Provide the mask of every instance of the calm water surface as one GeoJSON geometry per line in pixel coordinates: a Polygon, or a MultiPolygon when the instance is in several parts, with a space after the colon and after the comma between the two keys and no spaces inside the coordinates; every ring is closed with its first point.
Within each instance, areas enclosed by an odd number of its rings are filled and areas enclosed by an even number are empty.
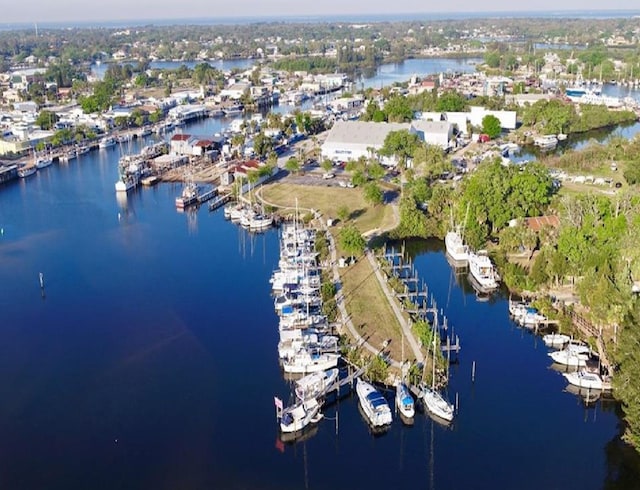
{"type": "MultiPolygon", "coordinates": [[[[223,218],[221,212],[176,213],[173,199],[182,191],[179,185],[163,184],[115,199],[118,150],[100,150],[65,165],[54,165],[30,178],[0,187],[0,312],[0,394],[0,485],[6,489],[255,488],[266,489],[333,488],[538,488],[632,489],[640,476],[638,461],[618,442],[619,423],[614,402],[600,402],[587,409],[577,396],[565,392],[562,375],[551,369],[546,349],[537,337],[515,326],[508,318],[506,298],[498,296],[489,302],[478,302],[465,280],[453,276],[438,243],[418,242],[408,250],[462,343],[459,363],[453,366],[449,396],[459,395],[460,412],[452,429],[444,429],[419,413],[414,427],[405,428],[396,421],[385,436],[373,438],[359,412],[355,398],[348,397],[325,409],[326,418],[307,441],[278,449],[273,395],[288,399],[289,389],[279,369],[276,349],[278,337],[268,279],[278,260],[277,231],[249,237],[223,218]],[[476,383],[471,382],[471,362],[477,361],[476,383]],[[38,272],[44,272],[44,294],[38,284],[38,272]],[[333,419],[339,413],[338,435],[333,419]]],[[[210,121],[186,129],[193,134],[208,133],[210,121]]]]}

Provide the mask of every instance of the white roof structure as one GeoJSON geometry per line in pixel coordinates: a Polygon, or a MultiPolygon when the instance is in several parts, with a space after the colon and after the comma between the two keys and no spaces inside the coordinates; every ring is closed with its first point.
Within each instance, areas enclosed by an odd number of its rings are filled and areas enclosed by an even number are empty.
{"type": "Polygon", "coordinates": [[[381,147],[384,143],[386,137],[391,131],[410,130],[412,124],[406,123],[381,123],[357,121],[336,121],[325,140],[325,144],[348,144],[355,147],[360,146],[366,150],[367,147],[381,147]]]}

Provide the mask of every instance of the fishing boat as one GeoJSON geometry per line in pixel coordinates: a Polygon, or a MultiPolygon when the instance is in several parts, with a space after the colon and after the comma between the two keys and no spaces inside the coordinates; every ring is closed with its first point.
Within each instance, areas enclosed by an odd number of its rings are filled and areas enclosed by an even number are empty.
{"type": "Polygon", "coordinates": [[[107,136],[103,138],[102,138],[99,143],[98,145],[100,149],[108,149],[106,148],[114,147],[117,143],[117,142],[115,138],[111,136],[107,136]]]}
{"type": "Polygon", "coordinates": [[[27,165],[29,166],[24,166],[18,169],[17,173],[20,178],[25,178],[35,174],[36,173],[38,169],[35,165],[27,165]]]}
{"type": "Polygon", "coordinates": [[[392,415],[391,410],[384,396],[370,384],[358,378],[356,382],[356,392],[359,399],[359,403],[371,425],[375,427],[382,427],[392,423],[392,415]]]}
{"type": "Polygon", "coordinates": [[[293,405],[284,409],[280,421],[280,430],[284,433],[293,433],[304,430],[309,424],[319,422],[322,417],[320,413],[321,406],[315,398],[311,398],[303,401],[300,401],[293,405]]]}
{"type": "Polygon", "coordinates": [[[597,390],[603,390],[603,379],[596,373],[590,372],[583,369],[574,372],[566,373],[562,373],[562,374],[570,384],[582,388],[597,390]]]}
{"type": "Polygon", "coordinates": [[[492,262],[485,251],[481,250],[476,253],[470,251],[468,257],[470,275],[475,281],[481,291],[486,292],[497,289],[499,285],[499,277],[492,262]]]}
{"type": "Polygon", "coordinates": [[[295,382],[295,394],[299,400],[306,400],[310,398],[321,398],[326,394],[328,389],[335,383],[338,378],[339,374],[338,368],[334,368],[329,370],[313,373],[303,377],[295,382]]]}
{"type": "Polygon", "coordinates": [[[198,187],[196,183],[189,181],[185,185],[180,196],[175,198],[175,204],[178,209],[183,209],[197,202],[198,200],[198,187]]]}
{"type": "Polygon", "coordinates": [[[545,345],[552,348],[561,349],[567,345],[571,339],[571,337],[565,334],[551,333],[552,334],[547,334],[543,336],[543,341],[545,345]]]}
{"type": "Polygon", "coordinates": [[[46,157],[40,157],[36,158],[36,160],[35,164],[37,168],[38,169],[42,169],[47,167],[53,164],[53,159],[50,155],[46,157]]]}
{"type": "Polygon", "coordinates": [[[396,385],[396,389],[395,400],[396,406],[399,412],[403,418],[403,420],[408,421],[412,420],[415,414],[415,409],[414,400],[406,384],[401,381],[396,385]]]}
{"type": "Polygon", "coordinates": [[[445,237],[445,241],[446,251],[453,260],[462,264],[467,262],[469,257],[469,251],[468,246],[464,244],[462,236],[458,230],[450,230],[445,237]]]}
{"type": "Polygon", "coordinates": [[[75,148],[71,148],[59,157],[60,162],[67,163],[72,160],[76,158],[77,154],[75,148]]]}

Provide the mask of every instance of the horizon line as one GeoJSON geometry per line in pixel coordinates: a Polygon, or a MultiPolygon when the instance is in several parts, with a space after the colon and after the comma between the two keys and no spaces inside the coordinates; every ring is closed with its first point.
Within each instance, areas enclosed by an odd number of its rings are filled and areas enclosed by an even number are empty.
{"type": "Polygon", "coordinates": [[[165,26],[191,23],[213,25],[217,23],[232,24],[236,21],[240,23],[271,23],[288,22],[297,20],[301,22],[312,20],[330,19],[331,22],[342,20],[353,21],[358,18],[363,19],[381,16],[396,18],[388,21],[402,21],[397,17],[432,15],[440,18],[432,20],[458,20],[467,16],[471,16],[476,19],[489,18],[498,15],[517,17],[529,14],[535,14],[537,18],[558,18],[564,15],[581,14],[580,17],[597,14],[615,13],[619,14],[640,13],[640,9],[610,9],[604,8],[582,9],[559,9],[551,11],[547,9],[463,11],[445,11],[389,12],[347,13],[290,14],[280,15],[276,14],[256,15],[246,14],[236,15],[226,14],[214,17],[182,17],[178,18],[169,16],[161,17],[118,19],[81,19],[71,20],[13,21],[0,23],[5,28],[37,25],[46,26],[60,26],[71,27],[101,24],[102,27],[108,27],[107,24],[115,24],[119,27],[149,25],[153,26],[155,22],[161,22],[165,26]],[[447,19],[448,14],[457,19],[447,19]]]}

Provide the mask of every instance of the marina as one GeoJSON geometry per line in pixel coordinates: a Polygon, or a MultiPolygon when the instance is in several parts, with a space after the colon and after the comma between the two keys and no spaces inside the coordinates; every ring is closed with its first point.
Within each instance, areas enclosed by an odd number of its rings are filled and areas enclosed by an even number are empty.
{"type": "MultiPolygon", "coordinates": [[[[357,377],[355,370],[339,373],[345,388],[339,403],[327,403],[316,413],[312,402],[302,408],[310,423],[292,438],[283,437],[282,427],[274,421],[273,394],[292,393],[292,380],[283,375],[277,347],[283,334],[293,336],[301,314],[283,320],[275,310],[269,280],[281,259],[280,229],[254,235],[224,219],[223,211],[192,208],[189,213],[175,213],[175,200],[182,186],[166,183],[114,195],[119,156],[117,151],[90,151],[82,155],[82,164],[57,165],[26,180],[7,182],[0,194],[1,257],[0,282],[11,285],[0,298],[3,315],[0,342],[7,368],[0,377],[1,388],[14,394],[3,409],[0,443],[5,459],[4,482],[11,488],[43,488],[54,479],[67,488],[116,488],[123,479],[137,488],[156,478],[158,465],[163,465],[163,481],[179,484],[189,477],[196,486],[268,486],[291,488],[336,486],[336,474],[342,487],[415,485],[417,471],[427,474],[429,488],[492,487],[532,489],[560,486],[599,489],[634,476],[635,460],[629,458],[618,438],[617,405],[605,395],[572,393],[563,374],[549,368],[548,349],[532,329],[518,327],[509,318],[508,300],[498,289],[487,302],[478,302],[467,278],[453,275],[441,244],[419,241],[408,243],[402,261],[397,257],[392,265],[407,286],[397,297],[437,297],[440,306],[419,302],[407,308],[417,315],[430,315],[424,308],[442,309],[464,341],[464,355],[450,365],[448,392],[459,394],[459,409],[450,427],[435,422],[418,408],[410,429],[396,419],[374,438],[358,408],[359,400],[351,387],[357,377]],[[46,474],[27,471],[34,458],[48,462],[46,474]],[[379,464],[385,471],[354,474],[353,467],[379,464]],[[46,292],[38,280],[41,269],[47,276],[46,292]],[[559,432],[567,446],[552,444],[559,432]],[[541,425],[539,417],[544,411],[552,415],[541,425]],[[465,473],[456,471],[460,460],[465,460],[465,473]],[[65,434],[65,444],[57,445],[58,434],[65,434]],[[560,458],[566,471],[553,469],[560,458]]],[[[380,390],[380,394],[392,407],[396,390],[380,390]]],[[[194,124],[204,132],[212,120],[198,120],[194,124]]],[[[142,141],[133,140],[131,153],[142,152],[142,141]]],[[[300,284],[313,290],[313,278],[300,284]]],[[[450,329],[449,343],[460,345],[450,329]]]]}

